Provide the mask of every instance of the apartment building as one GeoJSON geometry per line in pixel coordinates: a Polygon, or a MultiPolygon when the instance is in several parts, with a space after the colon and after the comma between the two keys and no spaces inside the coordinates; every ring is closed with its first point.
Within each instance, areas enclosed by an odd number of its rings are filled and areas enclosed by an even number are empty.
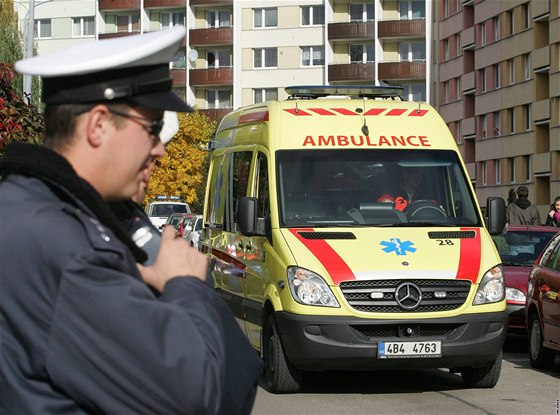
{"type": "Polygon", "coordinates": [[[94,24],[96,12],[96,0],[14,0],[14,8],[18,14],[20,29],[24,36],[24,46],[28,29],[29,17],[33,14],[34,22],[34,45],[38,55],[47,54],[63,48],[69,47],[79,43],[96,41],[96,33],[94,24]],[[32,14],[29,8],[33,7],[32,14]]]}
{"type": "Polygon", "coordinates": [[[529,188],[531,201],[537,204],[543,218],[555,196],[560,194],[560,0],[511,0],[505,1],[483,0],[441,0],[438,11],[439,55],[438,87],[439,109],[454,134],[475,184],[479,201],[484,203],[489,196],[507,197],[510,189],[523,185],[529,188]]]}
{"type": "Polygon", "coordinates": [[[431,99],[432,0],[400,0],[277,0],[98,0],[97,29],[100,39],[150,31],[177,24],[184,24],[188,29],[184,50],[179,53],[171,66],[176,92],[214,119],[219,119],[226,113],[237,107],[275,98],[286,98],[284,87],[289,85],[322,84],[376,84],[385,83],[404,86],[406,98],[427,101],[431,99]]]}

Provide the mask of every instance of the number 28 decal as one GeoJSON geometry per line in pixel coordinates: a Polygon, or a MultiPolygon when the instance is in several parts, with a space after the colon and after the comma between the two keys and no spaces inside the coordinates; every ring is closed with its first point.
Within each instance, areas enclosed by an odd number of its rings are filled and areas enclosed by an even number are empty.
{"type": "Polygon", "coordinates": [[[446,245],[446,246],[450,246],[454,245],[454,244],[453,240],[445,239],[439,239],[435,240],[437,241],[439,246],[446,245]]]}

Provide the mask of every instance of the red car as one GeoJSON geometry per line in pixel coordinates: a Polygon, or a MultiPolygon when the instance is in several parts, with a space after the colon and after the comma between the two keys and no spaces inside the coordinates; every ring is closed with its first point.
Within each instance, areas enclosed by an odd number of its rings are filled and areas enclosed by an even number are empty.
{"type": "Polygon", "coordinates": [[[560,232],[558,232],[544,250],[542,255],[532,269],[528,285],[526,311],[527,322],[529,334],[529,351],[531,365],[536,368],[552,368],[554,361],[555,355],[560,352],[560,232]]]}
{"type": "Polygon", "coordinates": [[[502,260],[506,285],[506,292],[507,308],[509,315],[508,334],[527,334],[527,328],[525,314],[525,309],[527,285],[531,268],[551,238],[558,232],[558,228],[542,226],[530,226],[508,225],[506,232],[492,237],[502,260]]]}

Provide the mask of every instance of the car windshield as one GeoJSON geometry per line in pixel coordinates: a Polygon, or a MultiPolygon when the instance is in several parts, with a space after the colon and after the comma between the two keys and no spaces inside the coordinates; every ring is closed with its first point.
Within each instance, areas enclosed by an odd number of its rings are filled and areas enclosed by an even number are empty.
{"type": "Polygon", "coordinates": [[[182,204],[177,204],[168,203],[164,204],[160,204],[153,206],[152,212],[151,216],[167,217],[171,214],[176,213],[188,213],[186,205],[182,204]]]}
{"type": "Polygon", "coordinates": [[[535,262],[547,244],[555,234],[554,232],[524,231],[507,231],[506,233],[492,237],[504,265],[523,266],[529,266],[535,263],[535,262]]]}
{"type": "Polygon", "coordinates": [[[454,151],[417,150],[413,151],[389,150],[296,150],[277,151],[280,221],[285,227],[357,226],[481,226],[481,221],[459,159],[454,151]]]}

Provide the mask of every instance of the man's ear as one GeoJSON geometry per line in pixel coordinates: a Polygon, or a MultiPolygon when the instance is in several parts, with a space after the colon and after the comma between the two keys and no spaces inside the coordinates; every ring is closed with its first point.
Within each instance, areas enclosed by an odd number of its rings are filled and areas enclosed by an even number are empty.
{"type": "Polygon", "coordinates": [[[111,127],[110,122],[112,124],[111,115],[108,109],[105,105],[97,105],[87,112],[86,125],[87,139],[89,144],[93,147],[98,147],[102,144],[108,130],[111,127]]]}

